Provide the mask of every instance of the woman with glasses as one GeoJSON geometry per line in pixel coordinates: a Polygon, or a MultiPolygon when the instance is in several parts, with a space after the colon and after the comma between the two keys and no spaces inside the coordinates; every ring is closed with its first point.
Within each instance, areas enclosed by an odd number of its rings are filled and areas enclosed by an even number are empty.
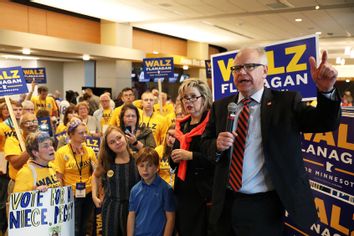
{"type": "Polygon", "coordinates": [[[153,134],[151,129],[143,125],[139,127],[139,121],[140,117],[138,108],[131,104],[127,104],[123,106],[120,115],[120,127],[124,132],[129,145],[133,152],[136,152],[142,148],[146,146],[153,148],[157,147],[156,145],[153,134]]]}
{"type": "Polygon", "coordinates": [[[75,195],[75,236],[84,236],[88,230],[86,229],[88,226],[88,221],[92,219],[94,207],[91,194],[91,176],[97,161],[94,151],[89,147],[86,146],[85,142],[87,134],[87,127],[79,118],[72,118],[68,124],[67,133],[70,139],[69,143],[58,149],[55,155],[55,165],[58,179],[60,180],[63,186],[71,185],[75,195]]]}
{"type": "Polygon", "coordinates": [[[90,134],[96,137],[99,137],[101,134],[101,129],[99,123],[99,121],[94,117],[90,115],[89,114],[89,107],[88,103],[84,101],[85,102],[79,102],[76,106],[79,117],[81,118],[83,123],[85,123],[89,130],[90,134]]]}
{"type": "Polygon", "coordinates": [[[54,155],[55,151],[53,146],[53,142],[48,134],[43,132],[36,132],[28,135],[26,139],[26,150],[30,157],[28,161],[19,171],[16,176],[14,190],[14,192],[20,192],[31,191],[36,190],[45,191],[49,188],[53,188],[61,186],[61,184],[57,178],[56,173],[50,161],[54,160],[54,155]]]}
{"type": "Polygon", "coordinates": [[[183,82],[179,88],[178,93],[181,99],[183,112],[187,115],[185,117],[176,121],[175,135],[176,139],[169,161],[170,165],[176,172],[174,188],[177,201],[176,218],[176,229],[179,235],[184,236],[188,235],[199,236],[207,235],[207,224],[208,220],[207,213],[207,206],[211,199],[211,193],[213,173],[213,167],[202,152],[200,145],[201,136],[209,119],[209,109],[211,105],[211,92],[206,82],[198,79],[188,79],[183,82]]]}
{"type": "Polygon", "coordinates": [[[92,182],[92,196],[96,207],[102,207],[102,221],[103,225],[102,230],[102,235],[107,236],[113,235],[126,236],[127,234],[128,200],[131,188],[139,181],[139,176],[132,153],[130,152],[124,132],[120,129],[114,126],[109,126],[106,131],[103,137],[99,154],[98,166],[93,173],[92,182]],[[104,181],[104,196],[103,202],[99,195],[97,189],[103,179],[104,181]]]}

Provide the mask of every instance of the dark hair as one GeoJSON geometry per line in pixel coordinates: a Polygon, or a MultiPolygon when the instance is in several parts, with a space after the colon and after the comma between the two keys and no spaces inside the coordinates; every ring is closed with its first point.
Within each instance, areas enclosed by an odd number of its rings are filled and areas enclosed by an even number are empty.
{"type": "Polygon", "coordinates": [[[132,104],[127,104],[123,106],[119,116],[120,120],[120,126],[122,130],[125,130],[124,117],[125,112],[129,109],[134,110],[137,116],[136,129],[139,127],[139,121],[140,117],[138,108],[132,104]]]}
{"type": "MultiPolygon", "coordinates": [[[[116,153],[113,152],[108,145],[107,136],[113,131],[117,131],[122,134],[125,139],[125,135],[123,131],[119,128],[115,126],[109,126],[103,136],[102,139],[99,152],[98,154],[98,158],[99,162],[102,166],[105,172],[109,170],[111,164],[114,164],[115,162],[116,153]]],[[[130,152],[128,143],[127,142],[126,148],[128,152],[130,155],[131,157],[131,152],[130,152]]]]}
{"type": "Polygon", "coordinates": [[[140,164],[139,163],[147,161],[148,162],[153,164],[157,167],[159,167],[159,156],[157,152],[156,152],[154,148],[149,147],[145,147],[141,149],[140,149],[137,155],[136,160],[136,165],[140,164]]]}
{"type": "Polygon", "coordinates": [[[122,95],[124,92],[131,91],[134,93],[133,89],[129,87],[127,87],[121,90],[122,95]]]}
{"type": "Polygon", "coordinates": [[[48,133],[44,132],[36,132],[34,133],[30,133],[27,137],[25,143],[26,149],[31,158],[35,160],[37,158],[33,155],[33,151],[38,151],[39,149],[39,143],[41,143],[47,140],[51,140],[52,141],[48,133]]]}
{"type": "Polygon", "coordinates": [[[68,121],[69,123],[68,114],[74,113],[72,112],[77,112],[76,106],[74,105],[70,105],[70,106],[66,108],[63,119],[63,124],[66,125],[67,125],[68,121]]]}
{"type": "Polygon", "coordinates": [[[42,92],[48,92],[48,88],[45,86],[39,86],[37,90],[38,94],[40,94],[42,92]]]}

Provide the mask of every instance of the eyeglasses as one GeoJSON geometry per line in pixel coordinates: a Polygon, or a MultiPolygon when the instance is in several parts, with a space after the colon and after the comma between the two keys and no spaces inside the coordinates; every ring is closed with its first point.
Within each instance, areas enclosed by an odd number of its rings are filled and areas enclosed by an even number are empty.
{"type": "Polygon", "coordinates": [[[38,121],[37,120],[33,120],[31,121],[24,121],[23,124],[25,126],[38,125],[38,121]]]}
{"type": "Polygon", "coordinates": [[[201,94],[200,96],[196,96],[186,97],[188,96],[182,97],[181,101],[182,99],[182,102],[187,102],[187,101],[191,102],[195,102],[196,101],[201,97],[203,96],[201,94]]]}
{"type": "Polygon", "coordinates": [[[236,65],[231,67],[231,71],[234,73],[240,73],[243,68],[246,72],[250,72],[253,71],[256,67],[260,66],[264,66],[263,64],[253,63],[248,63],[246,64],[240,65],[236,65]]]}

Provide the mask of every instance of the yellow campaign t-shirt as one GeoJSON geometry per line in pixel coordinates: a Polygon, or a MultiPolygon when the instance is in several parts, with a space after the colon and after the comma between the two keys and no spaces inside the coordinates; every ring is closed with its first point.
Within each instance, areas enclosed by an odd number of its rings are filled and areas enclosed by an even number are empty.
{"type": "MultiPolygon", "coordinates": [[[[8,160],[7,156],[17,155],[21,155],[22,153],[18,139],[16,137],[12,136],[13,137],[8,137],[5,142],[4,149],[5,158],[8,160]]],[[[13,167],[10,161],[9,163],[9,175],[11,179],[15,180],[18,170],[13,167]]]]}
{"type": "Polygon", "coordinates": [[[12,130],[8,125],[3,122],[1,122],[0,125],[0,152],[2,152],[4,151],[4,147],[6,139],[7,138],[15,135],[15,131],[12,130]]]}
{"type": "Polygon", "coordinates": [[[169,185],[173,187],[174,185],[175,174],[171,172],[170,166],[168,160],[162,160],[164,149],[164,145],[160,145],[156,147],[155,150],[158,154],[160,158],[159,174],[161,178],[165,180],[169,185]]]}
{"type": "Polygon", "coordinates": [[[63,147],[59,148],[55,154],[55,158],[54,162],[56,171],[63,174],[63,182],[64,186],[71,185],[73,190],[76,191],[76,183],[80,182],[80,174],[78,166],[81,166],[81,161],[82,163],[81,178],[81,182],[86,183],[86,193],[90,193],[92,189],[91,182],[91,178],[93,171],[93,166],[96,166],[97,160],[94,152],[91,148],[86,146],[86,144],[83,144],[84,154],[82,155],[78,154],[74,154],[69,143],[63,147]]]}
{"type": "Polygon", "coordinates": [[[67,131],[67,127],[68,126],[64,125],[64,123],[60,123],[57,127],[56,129],[56,133],[54,134],[58,134],[61,133],[65,131],[67,131]]]}
{"type": "Polygon", "coordinates": [[[22,167],[18,172],[16,176],[14,190],[14,192],[22,192],[35,190],[37,186],[47,185],[49,188],[53,188],[61,186],[60,182],[57,178],[55,170],[49,165],[51,167],[47,168],[42,168],[34,164],[33,163],[32,165],[30,161],[22,167]],[[34,179],[36,175],[36,180],[34,180],[34,179]],[[33,173],[33,169],[34,171],[36,173],[33,173]]]}
{"type": "Polygon", "coordinates": [[[143,111],[140,117],[140,125],[145,124],[145,126],[150,128],[151,129],[157,146],[163,143],[165,136],[166,133],[168,128],[168,124],[169,124],[166,118],[160,115],[156,112],[153,112],[152,116],[150,117],[144,116],[143,111]]]}
{"type": "Polygon", "coordinates": [[[38,110],[42,109],[46,109],[50,114],[50,116],[53,116],[53,112],[57,111],[58,109],[55,100],[51,97],[47,96],[45,100],[42,100],[38,97],[40,96],[35,96],[31,98],[32,103],[33,101],[35,113],[36,114],[38,110]]]}
{"type": "Polygon", "coordinates": [[[114,112],[110,109],[104,109],[102,113],[102,117],[100,121],[99,120],[102,132],[104,132],[106,128],[110,124],[110,120],[112,116],[112,112],[114,112]]]}
{"type": "Polygon", "coordinates": [[[162,108],[162,112],[160,112],[160,107],[158,103],[154,105],[154,111],[159,113],[160,114],[164,116],[174,112],[174,105],[171,103],[166,103],[162,108]]]}

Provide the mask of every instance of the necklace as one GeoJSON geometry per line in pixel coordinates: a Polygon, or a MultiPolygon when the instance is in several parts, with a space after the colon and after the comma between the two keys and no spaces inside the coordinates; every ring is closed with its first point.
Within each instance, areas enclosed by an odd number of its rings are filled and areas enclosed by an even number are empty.
{"type": "Polygon", "coordinates": [[[36,162],[32,160],[31,161],[31,162],[43,168],[50,168],[48,164],[47,165],[43,165],[36,162]]]}

